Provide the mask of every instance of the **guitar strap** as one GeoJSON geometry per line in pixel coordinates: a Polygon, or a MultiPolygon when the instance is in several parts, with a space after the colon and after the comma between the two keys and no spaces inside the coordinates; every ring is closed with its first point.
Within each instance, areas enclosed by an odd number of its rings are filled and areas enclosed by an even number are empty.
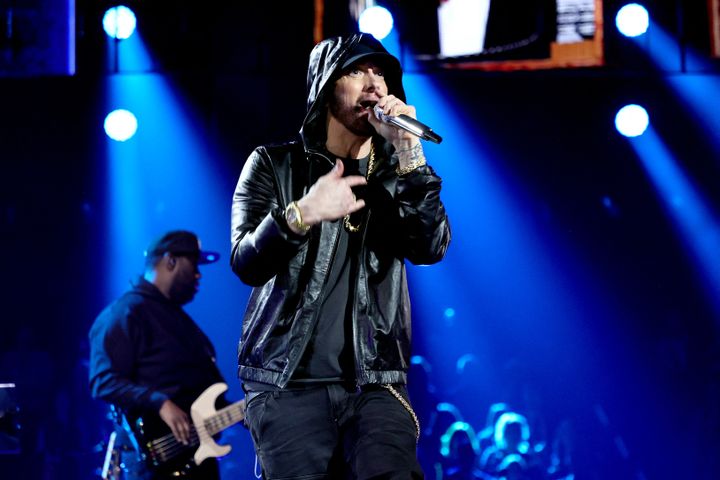
{"type": "Polygon", "coordinates": [[[112,420],[114,427],[114,431],[110,433],[100,476],[104,480],[120,480],[122,477],[122,472],[126,470],[121,456],[121,452],[130,452],[137,457],[137,461],[141,461],[141,454],[138,441],[135,435],[131,429],[128,421],[121,409],[111,404],[107,418],[112,420]]]}
{"type": "Polygon", "coordinates": [[[122,436],[121,440],[118,443],[126,447],[130,447],[134,451],[140,456],[141,450],[139,443],[136,436],[131,427],[126,415],[122,409],[114,405],[111,405],[111,414],[115,424],[122,436]],[[122,441],[126,439],[128,441],[122,441]]]}

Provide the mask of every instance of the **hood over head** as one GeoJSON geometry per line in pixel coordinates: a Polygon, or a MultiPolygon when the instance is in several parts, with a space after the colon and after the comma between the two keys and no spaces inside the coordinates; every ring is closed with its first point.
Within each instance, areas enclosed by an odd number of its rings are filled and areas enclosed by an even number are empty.
{"type": "Polygon", "coordinates": [[[310,55],[307,82],[308,93],[307,104],[307,112],[300,132],[306,147],[316,149],[323,149],[326,139],[325,125],[328,95],[332,95],[335,81],[341,75],[342,71],[358,61],[371,58],[381,64],[385,69],[385,79],[389,93],[406,102],[405,94],[402,84],[402,71],[399,61],[386,50],[379,41],[369,34],[352,34],[348,37],[336,37],[324,40],[316,45],[310,55]]]}

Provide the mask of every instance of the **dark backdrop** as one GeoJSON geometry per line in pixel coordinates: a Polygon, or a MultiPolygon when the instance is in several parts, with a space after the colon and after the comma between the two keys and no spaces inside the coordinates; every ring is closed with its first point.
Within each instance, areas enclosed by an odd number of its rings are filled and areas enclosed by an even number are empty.
{"type": "MultiPolygon", "coordinates": [[[[524,190],[526,220],[544,231],[563,232],[565,240],[582,255],[603,289],[614,316],[589,316],[600,319],[607,377],[598,378],[595,392],[571,397],[561,385],[545,381],[548,417],[597,418],[599,405],[611,417],[610,427],[578,432],[578,455],[589,467],[605,462],[610,475],[590,478],[632,478],[638,470],[653,478],[716,478],[715,458],[719,448],[717,317],[698,278],[697,268],[630,146],[611,126],[615,111],[627,101],[642,101],[653,110],[654,125],[714,212],[720,208],[718,133],[707,135],[667,83],[667,77],[702,75],[720,81],[714,61],[693,73],[683,64],[677,72],[657,71],[636,46],[625,49],[611,29],[613,2],[606,2],[608,66],[599,69],[508,73],[446,72],[430,68],[409,72],[439,83],[467,122],[466,129],[493,145],[493,161],[524,190]],[[609,460],[598,453],[621,438],[630,454],[609,460]]],[[[106,300],[99,289],[105,248],[103,185],[97,181],[104,155],[102,80],[108,73],[103,37],[96,26],[103,2],[78,2],[78,74],[73,77],[0,78],[0,260],[2,267],[0,351],[3,359],[0,381],[17,382],[28,437],[35,434],[22,455],[0,455],[0,463],[10,471],[26,471],[30,478],[89,478],[100,458],[97,447],[106,431],[103,407],[90,399],[85,387],[86,331],[106,300]]],[[[158,53],[155,71],[168,73],[200,114],[199,120],[218,150],[217,165],[225,176],[221,188],[230,202],[234,183],[245,158],[254,146],[295,136],[303,116],[306,60],[312,45],[312,1],[210,7],[191,2],[138,2],[139,15],[144,10],[148,45],[158,53]]],[[[693,2],[655,2],[652,6],[681,45],[707,51],[703,11],[693,2]]],[[[431,313],[415,310],[417,353],[435,358],[423,337],[434,335],[438,326],[431,313]]],[[[350,23],[344,10],[328,10],[326,32],[342,32],[350,23]]],[[[473,222],[472,191],[466,203],[449,206],[450,216],[473,222]]],[[[240,319],[226,327],[234,336],[210,335],[219,348],[231,353],[240,319]]],[[[456,172],[465,159],[457,157],[432,159],[441,174],[456,172]]],[[[242,467],[253,467],[247,439],[238,441],[242,467]]],[[[496,348],[499,357],[523,357],[508,346],[496,348]]],[[[233,298],[232,309],[240,312],[246,298],[233,298]]],[[[235,373],[227,368],[225,374],[231,384],[235,373]]]]}

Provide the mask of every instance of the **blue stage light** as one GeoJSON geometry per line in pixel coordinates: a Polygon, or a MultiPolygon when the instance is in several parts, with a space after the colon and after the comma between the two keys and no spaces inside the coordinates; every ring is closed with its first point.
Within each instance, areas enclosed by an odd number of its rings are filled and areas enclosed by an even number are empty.
{"type": "Polygon", "coordinates": [[[129,38],[134,32],[136,28],[136,18],[134,12],[126,6],[118,6],[108,9],[105,13],[103,19],[103,28],[108,36],[121,40],[129,38]]]}
{"type": "Polygon", "coordinates": [[[636,137],[642,135],[646,130],[649,124],[649,118],[648,114],[644,108],[638,105],[631,104],[625,106],[618,111],[615,118],[615,125],[617,130],[623,135],[627,137],[636,137]]]}
{"type": "Polygon", "coordinates": [[[377,6],[373,6],[363,11],[360,16],[358,21],[359,25],[359,30],[364,33],[372,34],[376,39],[381,40],[385,38],[392,30],[394,21],[391,13],[383,7],[377,6]]]}
{"type": "Polygon", "coordinates": [[[123,142],[133,137],[137,130],[138,124],[136,117],[132,112],[122,109],[118,109],[109,113],[106,117],[104,123],[104,128],[107,135],[112,139],[121,142],[123,142]]]}
{"type": "Polygon", "coordinates": [[[646,8],[636,3],[632,3],[624,6],[619,10],[616,16],[616,26],[621,33],[628,37],[636,37],[645,33],[649,26],[649,15],[646,8]]]}

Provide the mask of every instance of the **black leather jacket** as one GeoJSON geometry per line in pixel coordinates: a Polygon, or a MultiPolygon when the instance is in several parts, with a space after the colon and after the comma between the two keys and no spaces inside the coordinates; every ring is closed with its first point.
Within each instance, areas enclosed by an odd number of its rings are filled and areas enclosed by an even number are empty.
{"type": "MultiPolygon", "coordinates": [[[[323,298],[324,285],[333,261],[342,220],[320,223],[305,236],[297,236],[289,229],[283,212],[289,203],[302,197],[313,183],[333,167],[334,161],[323,153],[325,118],[323,97],[334,82],[337,66],[360,35],[353,35],[312,53],[309,80],[308,114],[303,124],[302,141],[257,148],[249,157],[243,169],[234,195],[232,213],[232,268],[242,281],[254,287],[245,314],[238,354],[238,375],[243,380],[286,386],[301,358],[316,324],[323,298]]],[[[361,232],[362,240],[353,311],[353,331],[356,378],[358,385],[374,383],[405,383],[410,357],[411,324],[409,299],[404,259],[417,264],[433,264],[443,257],[450,241],[450,230],[444,207],[439,197],[441,180],[428,165],[401,177],[396,174],[397,159],[390,144],[377,135],[374,140],[379,164],[369,179],[366,196],[366,215],[361,232]]],[[[396,76],[386,79],[391,93],[404,99],[399,70],[396,76]]]]}

